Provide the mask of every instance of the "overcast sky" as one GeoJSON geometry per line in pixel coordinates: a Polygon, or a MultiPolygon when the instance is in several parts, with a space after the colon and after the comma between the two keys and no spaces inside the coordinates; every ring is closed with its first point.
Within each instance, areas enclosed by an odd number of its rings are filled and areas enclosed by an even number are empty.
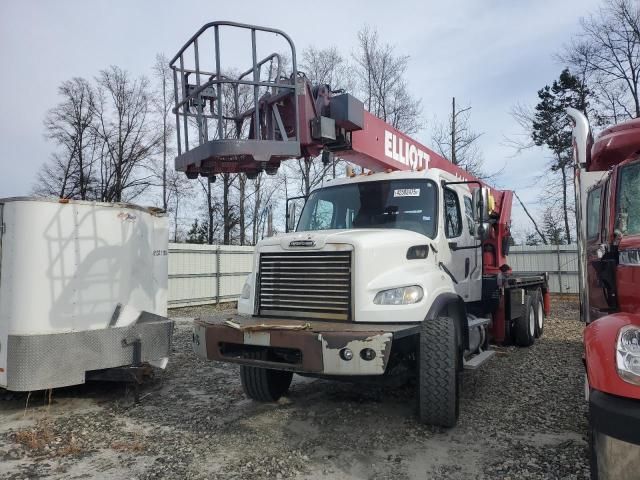
{"type": "MultiPolygon", "coordinates": [[[[600,2],[595,0],[529,1],[498,0],[398,1],[289,2],[214,0],[164,1],[0,0],[0,58],[3,64],[0,79],[0,197],[28,194],[38,170],[54,148],[43,136],[43,119],[48,109],[56,104],[58,84],[75,76],[92,77],[108,65],[118,65],[137,75],[149,75],[156,53],[165,52],[169,58],[204,23],[216,20],[230,20],[279,28],[291,35],[299,52],[311,44],[321,48],[334,45],[347,55],[354,50],[357,31],[365,24],[377,28],[382,40],[394,44],[398,53],[410,55],[408,81],[412,95],[422,99],[425,119],[447,118],[452,95],[463,106],[472,105],[471,121],[475,129],[484,133],[481,140],[487,170],[496,170],[507,164],[499,183],[503,187],[516,190],[534,209],[537,192],[534,177],[542,171],[546,160],[544,151],[530,151],[513,158],[513,150],[504,144],[504,137],[519,132],[508,112],[516,102],[535,104],[537,90],[557,77],[562,68],[552,57],[578,28],[579,18],[594,10],[600,2]]],[[[518,206],[514,208],[515,223],[520,230],[530,229],[518,206]]],[[[433,148],[426,130],[415,136],[419,141],[433,148]]]]}

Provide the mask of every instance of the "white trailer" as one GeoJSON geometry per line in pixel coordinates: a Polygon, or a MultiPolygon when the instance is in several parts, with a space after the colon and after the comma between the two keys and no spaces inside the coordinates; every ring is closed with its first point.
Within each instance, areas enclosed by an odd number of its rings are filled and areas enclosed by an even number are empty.
{"type": "Polygon", "coordinates": [[[166,318],[167,302],[167,223],[160,211],[131,205],[54,199],[9,198],[0,200],[0,387],[15,391],[27,391],[54,388],[84,383],[87,372],[147,363],[164,368],[168,359],[173,323],[166,318]]]}

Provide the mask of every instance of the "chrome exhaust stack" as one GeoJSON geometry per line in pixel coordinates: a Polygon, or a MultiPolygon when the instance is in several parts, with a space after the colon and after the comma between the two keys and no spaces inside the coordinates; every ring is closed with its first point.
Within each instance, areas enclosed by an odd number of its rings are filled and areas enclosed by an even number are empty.
{"type": "Polygon", "coordinates": [[[574,169],[575,208],[576,214],[576,223],[578,234],[578,271],[579,276],[578,281],[579,286],[580,312],[581,320],[586,323],[590,322],[587,290],[586,267],[586,230],[583,222],[582,201],[582,191],[581,172],[589,166],[591,154],[592,138],[588,120],[582,112],[576,109],[569,107],[566,111],[569,116],[573,121],[574,125],[572,134],[574,169]]]}

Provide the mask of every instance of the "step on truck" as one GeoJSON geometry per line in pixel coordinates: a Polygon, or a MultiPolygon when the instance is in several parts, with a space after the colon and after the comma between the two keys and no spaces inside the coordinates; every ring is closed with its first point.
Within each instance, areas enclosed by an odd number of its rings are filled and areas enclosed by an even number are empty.
{"type": "Polygon", "coordinates": [[[262,240],[256,247],[253,265],[238,302],[238,315],[224,318],[198,318],[194,324],[193,348],[202,358],[240,364],[240,375],[245,394],[258,401],[274,401],[287,392],[294,373],[307,376],[358,381],[397,382],[416,377],[420,421],[449,428],[457,422],[462,368],[477,368],[493,356],[490,344],[532,345],[542,333],[550,305],[546,274],[517,276],[508,265],[512,192],[494,189],[365,110],[363,103],[349,93],[332,90],[330,85],[313,85],[296,66],[295,45],[285,33],[272,29],[229,22],[213,22],[202,27],[171,60],[175,87],[175,108],[178,151],[174,166],[191,178],[204,177],[213,182],[218,174],[241,172],[252,178],[262,171],[274,175],[282,161],[293,158],[313,159],[319,156],[325,164],[338,157],[362,168],[362,174],[349,173],[312,190],[298,216],[295,201],[287,202],[287,233],[262,240]],[[239,60],[238,54],[226,56],[222,39],[243,37],[248,42],[246,71],[224,66],[227,59],[239,60]],[[272,44],[277,37],[283,42],[277,52],[261,57],[261,38],[272,44]]]}
{"type": "Polygon", "coordinates": [[[640,477],[640,147],[640,119],[635,119],[606,129],[593,141],[587,118],[581,111],[567,109],[574,122],[573,141],[574,145],[576,206],[578,232],[581,318],[587,324],[584,333],[584,359],[586,370],[585,392],[589,405],[591,475],[594,480],[632,480],[640,477]]]}

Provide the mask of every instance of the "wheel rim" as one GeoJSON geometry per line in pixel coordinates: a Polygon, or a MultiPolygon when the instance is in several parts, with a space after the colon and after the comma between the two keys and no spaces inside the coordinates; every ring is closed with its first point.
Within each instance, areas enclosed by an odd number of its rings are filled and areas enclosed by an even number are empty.
{"type": "Polygon", "coordinates": [[[539,331],[541,331],[543,327],[544,323],[544,310],[542,302],[538,302],[538,327],[539,331]]]}
{"type": "Polygon", "coordinates": [[[532,305],[529,311],[529,332],[531,336],[534,336],[535,332],[535,324],[536,326],[535,317],[535,311],[532,305]]]}

